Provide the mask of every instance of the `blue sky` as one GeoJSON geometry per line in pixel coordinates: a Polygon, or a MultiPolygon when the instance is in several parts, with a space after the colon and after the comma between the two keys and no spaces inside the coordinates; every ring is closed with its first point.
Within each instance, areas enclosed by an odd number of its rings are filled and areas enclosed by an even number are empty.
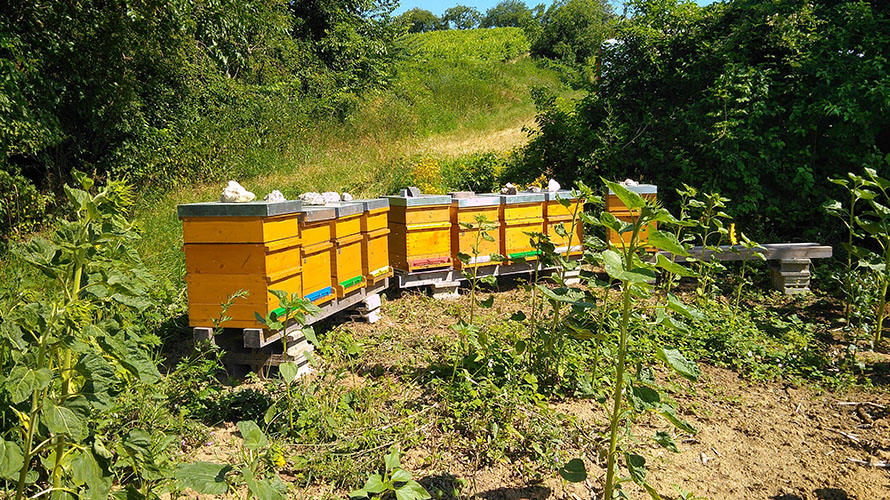
{"type": "MultiPolygon", "coordinates": [[[[474,7],[483,13],[487,10],[500,2],[502,0],[401,0],[399,7],[396,9],[395,14],[401,13],[409,9],[417,7],[428,10],[437,15],[442,15],[446,9],[459,4],[474,7]]],[[[553,0],[525,0],[526,5],[532,7],[540,3],[551,4],[553,0]]],[[[694,0],[700,5],[706,5],[714,2],[716,0],[694,0]]]]}

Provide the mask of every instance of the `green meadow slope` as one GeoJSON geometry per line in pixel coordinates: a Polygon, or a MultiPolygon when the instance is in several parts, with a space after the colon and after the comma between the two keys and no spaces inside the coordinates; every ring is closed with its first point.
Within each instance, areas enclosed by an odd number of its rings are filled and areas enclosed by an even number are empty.
{"type": "MultiPolygon", "coordinates": [[[[482,151],[503,152],[525,143],[536,112],[529,92],[535,85],[566,93],[557,74],[541,67],[528,56],[528,44],[522,30],[514,28],[438,32],[410,35],[404,39],[409,55],[398,64],[396,81],[388,90],[367,99],[354,114],[344,121],[327,121],[293,131],[293,141],[283,150],[256,149],[227,174],[261,197],[273,189],[278,189],[290,199],[306,191],[347,191],[357,196],[376,196],[389,193],[410,180],[410,162],[419,157],[431,157],[444,160],[482,151]]],[[[176,282],[182,279],[181,227],[176,215],[176,204],[217,199],[223,186],[221,182],[204,182],[197,180],[167,192],[143,192],[137,206],[137,220],[144,230],[140,251],[149,267],[158,275],[176,282]]]]}

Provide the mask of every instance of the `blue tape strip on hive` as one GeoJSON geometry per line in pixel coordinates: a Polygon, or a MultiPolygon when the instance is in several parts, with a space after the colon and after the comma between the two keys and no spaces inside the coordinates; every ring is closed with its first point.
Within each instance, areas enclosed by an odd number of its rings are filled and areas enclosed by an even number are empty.
{"type": "Polygon", "coordinates": [[[183,204],[176,206],[179,218],[190,217],[270,217],[300,212],[302,208],[302,200],[289,200],[282,202],[273,202],[259,201],[240,203],[207,202],[199,203],[183,204]]]}
{"type": "Polygon", "coordinates": [[[314,301],[323,298],[332,294],[332,287],[327,287],[306,295],[305,298],[310,301],[314,301]]]}
{"type": "Polygon", "coordinates": [[[403,206],[407,207],[435,205],[447,205],[451,203],[451,197],[447,195],[423,195],[415,197],[410,197],[394,195],[384,197],[388,199],[391,206],[403,206]]]}
{"type": "Polygon", "coordinates": [[[336,211],[334,208],[325,206],[307,206],[302,209],[303,219],[306,222],[313,222],[327,220],[331,220],[336,218],[336,211]]]}
{"type": "Polygon", "coordinates": [[[383,208],[388,208],[390,204],[389,199],[385,198],[376,198],[372,199],[360,199],[354,200],[351,202],[361,204],[364,212],[366,212],[383,208]]]}

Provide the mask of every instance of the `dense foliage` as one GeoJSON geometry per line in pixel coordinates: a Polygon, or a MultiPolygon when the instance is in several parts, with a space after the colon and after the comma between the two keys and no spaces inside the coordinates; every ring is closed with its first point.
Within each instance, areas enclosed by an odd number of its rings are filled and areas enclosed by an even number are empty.
{"type": "Polygon", "coordinates": [[[180,0],[141,2],[70,2],[34,0],[12,3],[0,13],[0,195],[0,233],[18,227],[40,215],[48,200],[40,197],[35,186],[47,192],[69,179],[72,168],[130,178],[138,183],[168,184],[195,174],[213,177],[224,176],[228,163],[254,149],[279,145],[311,117],[342,116],[354,109],[361,94],[390,82],[395,54],[394,42],[402,29],[390,19],[391,4],[375,0],[325,0],[295,3],[272,0],[187,2],[180,0]]]}
{"type": "Polygon", "coordinates": [[[890,139],[890,74],[886,65],[890,49],[890,10],[882,4],[853,1],[824,2],[735,0],[701,8],[692,3],[669,0],[645,0],[632,3],[633,17],[617,25],[617,42],[604,47],[601,80],[591,85],[589,94],[578,102],[569,104],[544,93],[538,94],[540,132],[525,151],[528,178],[547,170],[561,180],[594,179],[600,175],[634,178],[659,185],[668,202],[676,201],[670,195],[684,183],[718,190],[733,199],[733,212],[759,236],[788,239],[825,238],[824,216],[818,206],[838,189],[825,181],[828,177],[867,166],[886,173],[890,139]]]}

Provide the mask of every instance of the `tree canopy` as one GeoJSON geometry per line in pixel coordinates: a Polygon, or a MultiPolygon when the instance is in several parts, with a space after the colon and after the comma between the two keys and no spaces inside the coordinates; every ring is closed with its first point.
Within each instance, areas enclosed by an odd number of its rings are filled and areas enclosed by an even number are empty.
{"type": "Polygon", "coordinates": [[[450,25],[455,29],[471,29],[478,26],[482,18],[480,12],[475,8],[462,5],[457,5],[446,10],[442,17],[442,21],[450,25]]]}
{"type": "Polygon", "coordinates": [[[832,194],[827,178],[868,167],[887,173],[890,150],[890,6],[849,0],[829,2],[735,0],[701,8],[693,3],[670,0],[645,0],[632,3],[632,17],[617,26],[616,42],[604,47],[601,81],[590,85],[589,94],[576,104],[567,106],[549,95],[538,95],[540,131],[524,153],[532,171],[551,171],[564,181],[630,177],[659,185],[663,197],[670,201],[673,190],[684,183],[720,191],[733,200],[731,211],[750,226],[750,232],[800,240],[825,231],[824,217],[819,205],[832,194]]]}

